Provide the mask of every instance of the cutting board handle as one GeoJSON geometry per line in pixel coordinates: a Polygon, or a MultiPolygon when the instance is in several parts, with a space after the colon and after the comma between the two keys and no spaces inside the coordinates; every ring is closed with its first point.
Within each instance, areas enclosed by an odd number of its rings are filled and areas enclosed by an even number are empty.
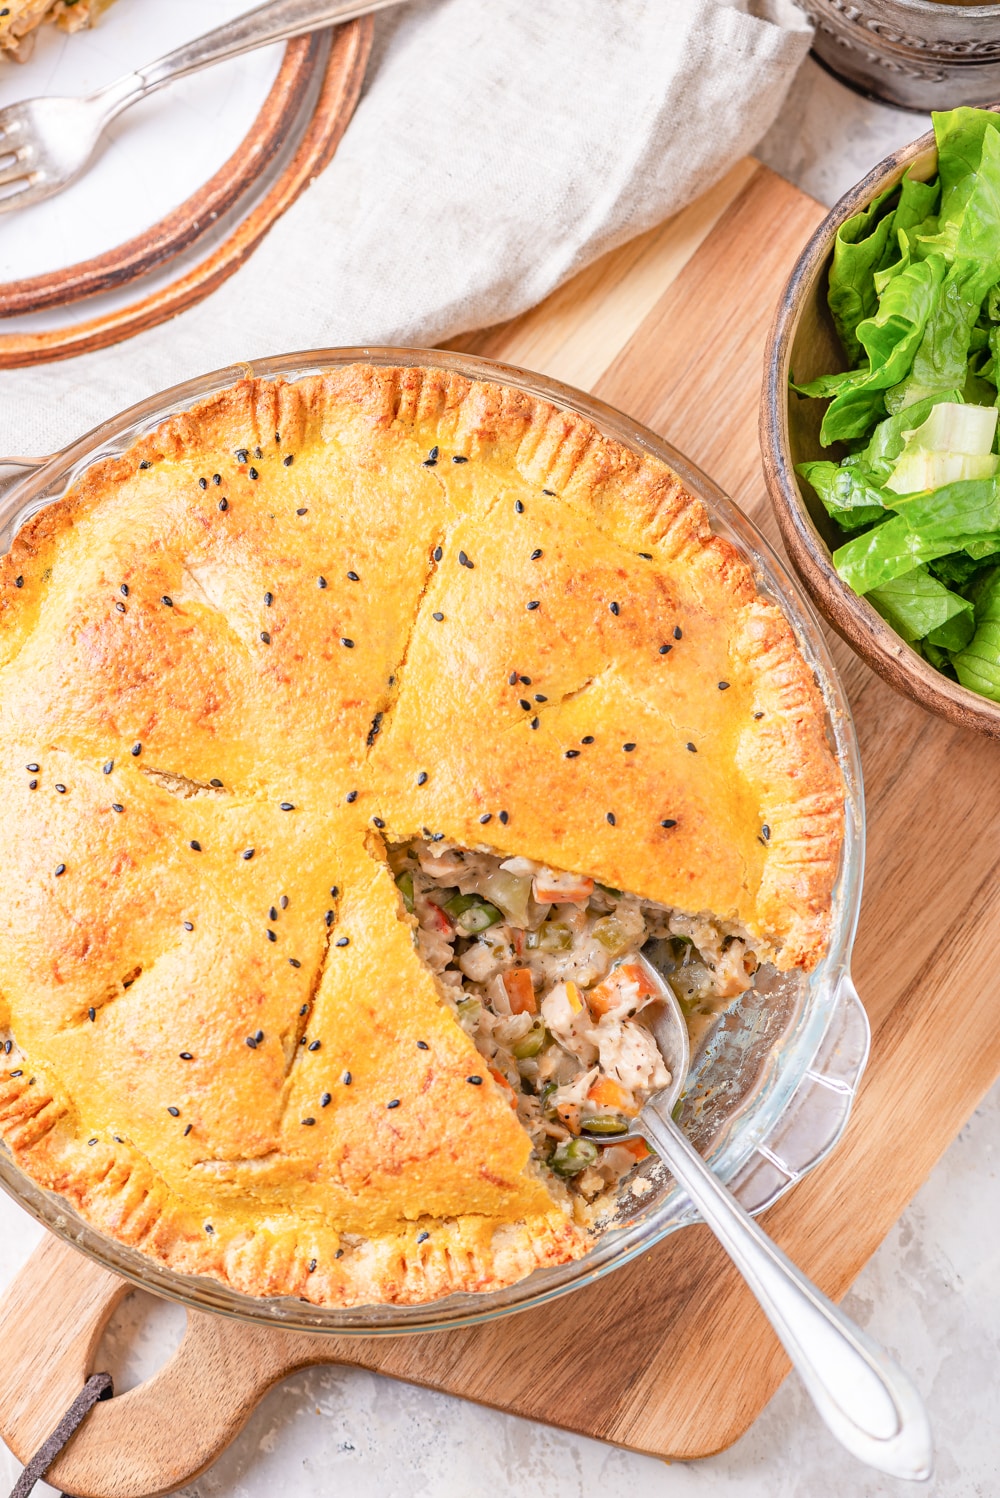
{"type": "MultiPolygon", "coordinates": [[[[146,1382],[111,1400],[97,1404],[50,1469],[46,1481],[81,1498],[148,1498],[173,1491],[206,1469],[239,1432],[266,1390],[294,1369],[316,1363],[347,1359],[331,1339],[250,1326],[220,1317],[189,1311],[184,1339],[169,1360],[146,1382]]],[[[92,1362],[110,1317],[132,1286],[49,1234],[5,1293],[0,1310],[0,1436],[25,1464],[46,1439],[95,1369],[92,1362]]]]}

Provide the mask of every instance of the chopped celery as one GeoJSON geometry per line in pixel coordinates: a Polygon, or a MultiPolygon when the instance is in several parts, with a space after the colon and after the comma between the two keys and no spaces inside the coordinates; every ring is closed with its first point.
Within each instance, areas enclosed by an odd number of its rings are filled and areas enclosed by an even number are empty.
{"type": "Polygon", "coordinates": [[[546,921],[535,931],[529,931],[526,935],[526,947],[531,950],[541,950],[550,952],[565,951],[572,947],[573,937],[569,928],[557,922],[546,921]]]}
{"type": "Polygon", "coordinates": [[[620,955],[631,945],[633,938],[631,934],[613,914],[596,921],[592,934],[613,956],[620,955]]]}
{"type": "Polygon", "coordinates": [[[518,1060],[526,1060],[537,1056],[544,1048],[551,1037],[542,1022],[536,1021],[528,1031],[511,1046],[512,1055],[518,1060]]]}
{"type": "Polygon", "coordinates": [[[575,1138],[558,1145],[549,1160],[550,1167],[557,1173],[563,1176],[574,1175],[596,1162],[599,1152],[598,1146],[588,1139],[575,1138]]]}
{"type": "Polygon", "coordinates": [[[396,878],[395,882],[402,898],[406,911],[411,914],[414,912],[414,891],[413,874],[409,869],[402,871],[396,878]]]}
{"type": "Polygon", "coordinates": [[[531,898],[532,877],[520,877],[502,869],[496,870],[480,882],[480,893],[500,909],[515,926],[526,928],[529,922],[529,902],[531,898]]]}

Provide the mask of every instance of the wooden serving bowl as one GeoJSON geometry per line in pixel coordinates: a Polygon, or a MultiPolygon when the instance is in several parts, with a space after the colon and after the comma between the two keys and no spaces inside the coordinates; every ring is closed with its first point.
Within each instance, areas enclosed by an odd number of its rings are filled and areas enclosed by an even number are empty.
{"type": "Polygon", "coordinates": [[[836,574],[830,553],[842,540],[818,499],[801,488],[794,469],[799,462],[839,456],[838,448],[822,449],[818,436],[825,403],[796,395],[788,386],[791,371],[799,384],[847,365],[827,307],[827,276],[837,229],[885,189],[899,181],[908,167],[914,176],[926,181],[937,171],[937,152],[932,132],[887,157],[837,203],[804,248],[780,298],[768,338],[760,412],[759,431],[765,479],[788,555],[806,590],[824,617],[858,654],[895,689],[949,721],[1000,739],[1000,705],[967,689],[938,672],[891,628],[866,599],[858,595],[836,574]]]}

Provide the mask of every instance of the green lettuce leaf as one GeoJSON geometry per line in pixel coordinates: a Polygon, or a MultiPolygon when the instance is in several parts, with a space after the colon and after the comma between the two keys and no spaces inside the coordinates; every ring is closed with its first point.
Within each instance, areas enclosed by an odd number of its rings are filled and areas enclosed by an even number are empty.
{"type": "Polygon", "coordinates": [[[886,201],[896,190],[891,188],[881,195],[866,209],[846,221],[837,232],[829,276],[828,304],[840,339],[852,366],[861,360],[863,351],[855,331],[859,323],[877,312],[878,300],[875,284],[875,274],[884,261],[895,214],[894,210],[886,210],[886,201]]]}
{"type": "Polygon", "coordinates": [[[818,461],[799,464],[796,471],[812,485],[828,513],[844,530],[852,531],[885,517],[885,507],[882,496],[859,467],[841,466],[829,461],[818,461]]]}
{"type": "Polygon", "coordinates": [[[1000,701],[1000,567],[991,575],[978,593],[975,608],[975,632],[969,645],[953,656],[953,663],[961,684],[995,701],[1000,701]]]}
{"type": "Polygon", "coordinates": [[[950,590],[928,573],[926,567],[918,567],[869,592],[869,599],[879,612],[902,638],[911,642],[928,638],[931,644],[950,649],[961,649],[971,641],[974,630],[974,612],[972,603],[950,590]]]}
{"type": "Polygon", "coordinates": [[[879,423],[876,427],[866,447],[850,461],[860,463],[872,482],[881,486],[889,476],[895,463],[903,450],[907,433],[923,423],[937,404],[956,402],[961,403],[962,397],[956,390],[930,396],[879,423]]]}
{"type": "Polygon", "coordinates": [[[864,594],[893,581],[920,565],[930,562],[959,548],[952,538],[931,541],[923,539],[910,528],[901,516],[893,516],[884,522],[850,540],[834,552],[832,560],[839,575],[857,593],[864,594]]]}

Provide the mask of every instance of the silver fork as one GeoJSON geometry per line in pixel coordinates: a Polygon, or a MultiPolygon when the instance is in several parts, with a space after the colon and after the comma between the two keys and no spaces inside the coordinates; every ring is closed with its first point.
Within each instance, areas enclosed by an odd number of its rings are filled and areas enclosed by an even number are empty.
{"type": "Polygon", "coordinates": [[[19,102],[0,110],[0,213],[22,208],[55,194],[79,177],[92,157],[106,126],[129,106],[176,79],[273,42],[285,40],[397,4],[402,0],[274,0],[184,45],[169,54],[83,98],[45,97],[19,102]]]}

